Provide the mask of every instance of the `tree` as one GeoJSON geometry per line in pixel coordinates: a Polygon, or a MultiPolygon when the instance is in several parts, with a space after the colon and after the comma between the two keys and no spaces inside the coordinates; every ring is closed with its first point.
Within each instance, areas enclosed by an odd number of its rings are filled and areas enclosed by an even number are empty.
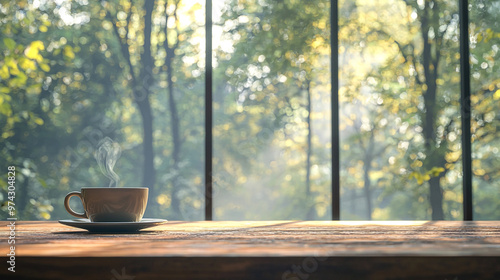
{"type": "MultiPolygon", "coordinates": [[[[103,52],[89,53],[89,49],[96,48],[95,41],[89,43],[88,34],[77,28],[71,32],[58,27],[65,24],[59,16],[49,13],[55,9],[55,3],[46,3],[37,8],[24,1],[2,3],[2,32],[5,36],[2,61],[8,62],[7,67],[1,67],[1,87],[7,95],[2,99],[8,102],[2,104],[6,126],[2,128],[2,158],[6,158],[5,165],[14,165],[17,169],[16,177],[18,189],[16,200],[19,217],[23,219],[47,219],[60,216],[64,212],[61,202],[63,196],[75,182],[68,178],[76,175],[75,169],[84,167],[88,161],[90,144],[83,141],[87,134],[74,135],[74,131],[88,132],[98,127],[94,120],[100,115],[86,109],[93,106],[97,112],[102,112],[111,102],[111,96],[101,95],[97,85],[104,85],[103,89],[112,92],[111,88],[101,81],[112,81],[114,71],[101,71],[107,59],[103,52]],[[80,53],[87,58],[85,63],[75,55],[80,53]],[[112,73],[107,76],[102,73],[112,73]],[[87,48],[80,48],[84,44],[87,48]]],[[[111,61],[107,61],[106,68],[111,69],[116,65],[111,61]]],[[[2,179],[2,190],[5,185],[2,179]]],[[[80,19],[85,22],[85,16],[80,19]]]]}
{"type": "MultiPolygon", "coordinates": [[[[231,83],[227,90],[232,94],[225,98],[226,102],[234,102],[241,114],[247,115],[249,119],[247,123],[251,128],[253,123],[261,125],[261,129],[273,131],[269,138],[253,148],[264,149],[278,133],[297,144],[292,146],[282,146],[281,149],[293,150],[294,156],[303,157],[299,166],[293,167],[304,176],[298,178],[304,185],[302,194],[307,200],[306,204],[302,199],[297,202],[306,212],[302,218],[315,219],[316,204],[312,189],[311,170],[313,163],[313,106],[312,102],[314,87],[323,82],[319,77],[328,73],[325,68],[315,68],[328,59],[327,30],[326,26],[327,20],[325,3],[315,1],[297,2],[288,1],[282,2],[262,2],[260,8],[250,3],[245,4],[234,1],[226,5],[223,15],[222,27],[227,33],[227,41],[233,41],[233,50],[220,52],[221,62],[231,70],[224,73],[231,83]],[[270,126],[266,125],[269,119],[275,120],[270,126]]],[[[232,153],[241,154],[249,152],[248,146],[224,155],[228,157],[235,157],[232,153]]],[[[250,155],[255,154],[255,149],[251,149],[250,155]]],[[[256,163],[250,166],[254,167],[259,164],[256,163]]]]}
{"type": "Polygon", "coordinates": [[[155,5],[155,0],[143,2],[144,15],[142,24],[143,30],[134,30],[134,33],[142,32],[143,39],[142,50],[140,56],[140,64],[135,67],[132,61],[132,54],[130,53],[131,43],[131,36],[129,37],[131,26],[131,16],[134,9],[137,9],[132,2],[125,1],[122,6],[128,9],[122,12],[126,14],[125,19],[119,22],[116,18],[118,13],[117,6],[108,3],[104,3],[104,7],[106,14],[106,19],[111,22],[115,37],[119,44],[122,56],[128,67],[128,72],[135,102],[141,114],[143,137],[142,141],[143,149],[143,160],[142,185],[150,188],[150,195],[148,201],[149,209],[154,209],[154,199],[157,195],[155,187],[156,177],[156,169],[154,165],[153,132],[153,117],[150,100],[151,90],[151,85],[154,84],[153,66],[153,59],[151,51],[152,21],[153,12],[155,5]]]}
{"type": "MultiPolygon", "coordinates": [[[[99,173],[92,154],[95,144],[106,135],[122,145],[124,151],[116,167],[124,186],[147,184],[151,191],[147,215],[178,219],[202,219],[203,201],[204,59],[203,55],[204,25],[202,1],[144,0],[36,2],[24,1],[3,1],[0,8],[0,112],[2,169],[15,164],[19,189],[16,204],[23,219],[54,219],[68,217],[61,202],[65,193],[82,187],[103,185],[105,178],[99,173]]],[[[340,80],[342,219],[459,219],[461,214],[461,168],[457,1],[358,0],[340,2],[339,26],[340,80]]],[[[214,25],[214,44],[218,47],[214,61],[214,146],[215,214],[217,218],[244,219],[328,219],[331,197],[329,97],[330,91],[328,1],[235,1],[224,4],[220,21],[214,25]]],[[[499,6],[489,0],[471,0],[471,59],[474,201],[476,218],[489,219],[499,216],[497,183],[500,177],[498,157],[500,81],[498,75],[499,6]]],[[[0,179],[0,199],[5,202],[7,181],[4,173],[0,179]]]]}
{"type": "Polygon", "coordinates": [[[500,41],[500,25],[499,20],[500,8],[497,1],[488,1],[476,0],[470,2],[470,34],[471,42],[470,46],[471,58],[471,86],[472,124],[471,130],[473,137],[472,141],[473,155],[473,176],[474,219],[498,219],[500,215],[499,209],[495,206],[499,197],[497,187],[500,176],[498,149],[500,137],[498,128],[500,124],[500,117],[497,113],[500,107],[500,85],[498,60],[500,55],[498,48],[500,41]]]}
{"type": "MultiPolygon", "coordinates": [[[[201,9],[201,5],[197,3],[190,5],[177,1],[144,1],[144,6],[142,10],[131,1],[124,1],[123,10],[115,10],[118,5],[107,5],[106,19],[113,23],[113,32],[119,44],[121,55],[128,67],[127,75],[131,77],[130,82],[134,91],[134,101],[141,112],[143,128],[143,158],[145,162],[143,176],[143,184],[150,187],[150,194],[149,209],[150,215],[157,215],[167,201],[161,189],[156,183],[156,170],[169,170],[168,177],[171,185],[170,196],[168,196],[168,210],[172,218],[179,218],[183,215],[181,209],[183,188],[189,188],[190,184],[185,182],[182,169],[190,156],[183,154],[184,133],[191,124],[186,125],[184,131],[181,126],[182,118],[178,102],[187,100],[177,100],[176,94],[184,92],[175,86],[185,83],[189,88],[193,82],[192,71],[200,71],[192,67],[186,67],[182,59],[192,55],[195,51],[193,43],[187,39],[196,34],[198,26],[193,17],[195,12],[201,9]],[[155,132],[161,131],[160,127],[169,127],[170,133],[162,137],[171,137],[172,147],[168,150],[172,166],[155,164],[155,162],[170,162],[161,160],[155,156],[168,144],[161,140],[152,138],[155,132]],[[160,108],[168,113],[168,118],[163,117],[158,110],[157,101],[168,105],[160,108]],[[144,9],[145,13],[139,28],[133,18],[140,14],[144,9]],[[145,39],[143,45],[131,39],[139,34],[145,39]],[[158,117],[157,129],[153,127],[153,117],[156,113],[158,117]],[[166,99],[161,94],[153,92],[165,87],[166,99]],[[181,22],[181,17],[187,18],[193,22],[187,25],[181,22]],[[155,107],[151,105],[152,101],[155,107]]],[[[164,183],[161,176],[159,182],[164,183]]],[[[187,106],[186,102],[180,106],[187,106]]]]}

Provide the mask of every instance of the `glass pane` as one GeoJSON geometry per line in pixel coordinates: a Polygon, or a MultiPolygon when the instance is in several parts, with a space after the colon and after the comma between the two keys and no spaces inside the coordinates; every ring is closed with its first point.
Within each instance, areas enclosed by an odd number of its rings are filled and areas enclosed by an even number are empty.
{"type": "MultiPolygon", "coordinates": [[[[58,219],[70,217],[63,207],[63,197],[70,191],[76,191],[83,187],[107,187],[111,182],[101,171],[94,157],[99,142],[107,136],[123,148],[114,168],[120,179],[118,187],[148,186],[151,190],[146,216],[173,219],[204,219],[203,187],[204,95],[204,1],[182,1],[177,4],[171,1],[119,1],[2,1],[0,8],[0,27],[2,34],[0,57],[0,120],[2,130],[0,139],[1,169],[6,172],[8,166],[15,166],[17,191],[15,199],[19,219],[58,219]]],[[[1,176],[0,200],[7,200],[7,177],[1,176]]],[[[82,204],[74,200],[75,207],[82,204]]],[[[0,213],[5,218],[6,209],[0,213]]]]}
{"type": "Polygon", "coordinates": [[[462,213],[460,118],[460,88],[457,1],[417,1],[386,0],[382,1],[341,1],[339,10],[340,106],[341,152],[341,219],[410,220],[443,219],[461,219],[462,213]]]}
{"type": "Polygon", "coordinates": [[[331,219],[331,159],[330,94],[329,1],[274,1],[262,0],[250,1],[214,1],[214,104],[214,220],[331,219]]]}
{"type": "Polygon", "coordinates": [[[500,193],[499,189],[500,183],[500,132],[498,128],[500,124],[500,63],[500,10],[500,1],[485,1],[475,0],[470,2],[470,18],[471,60],[471,82],[472,130],[473,138],[472,147],[473,189],[474,219],[481,220],[500,220],[500,210],[498,206],[500,201],[500,193]]]}

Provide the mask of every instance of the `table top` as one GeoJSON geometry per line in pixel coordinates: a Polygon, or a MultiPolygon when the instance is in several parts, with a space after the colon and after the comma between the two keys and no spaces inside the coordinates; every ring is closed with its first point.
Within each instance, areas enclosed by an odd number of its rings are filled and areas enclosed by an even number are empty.
{"type": "MultiPolygon", "coordinates": [[[[269,257],[326,256],[382,256],[386,257],[403,256],[433,257],[454,256],[500,256],[500,221],[389,221],[385,222],[369,221],[197,221],[191,222],[173,221],[135,233],[119,234],[88,233],[84,230],[63,225],[55,221],[17,221],[15,232],[16,256],[43,257],[173,257],[177,256],[204,257],[269,257]]],[[[5,256],[10,246],[7,241],[10,235],[8,222],[0,222],[0,254],[5,256]]]]}

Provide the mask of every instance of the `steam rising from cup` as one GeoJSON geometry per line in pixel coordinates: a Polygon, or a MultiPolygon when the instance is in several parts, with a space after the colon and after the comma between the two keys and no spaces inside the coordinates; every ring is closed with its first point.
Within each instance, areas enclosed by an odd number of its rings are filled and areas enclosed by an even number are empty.
{"type": "Polygon", "coordinates": [[[99,142],[95,151],[94,156],[102,173],[111,180],[109,186],[110,187],[118,187],[120,178],[113,170],[117,160],[121,154],[121,150],[120,145],[108,137],[106,137],[99,142]]]}

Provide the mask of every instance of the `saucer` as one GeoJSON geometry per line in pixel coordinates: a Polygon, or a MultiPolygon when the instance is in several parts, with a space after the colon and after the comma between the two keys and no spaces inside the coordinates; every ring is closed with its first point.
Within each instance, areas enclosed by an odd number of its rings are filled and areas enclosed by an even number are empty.
{"type": "Polygon", "coordinates": [[[60,223],[65,225],[79,228],[88,230],[90,232],[112,232],[121,233],[132,232],[136,232],[142,229],[157,226],[163,224],[167,222],[167,220],[161,219],[151,219],[145,218],[138,222],[92,222],[88,219],[59,220],[60,223]]]}

